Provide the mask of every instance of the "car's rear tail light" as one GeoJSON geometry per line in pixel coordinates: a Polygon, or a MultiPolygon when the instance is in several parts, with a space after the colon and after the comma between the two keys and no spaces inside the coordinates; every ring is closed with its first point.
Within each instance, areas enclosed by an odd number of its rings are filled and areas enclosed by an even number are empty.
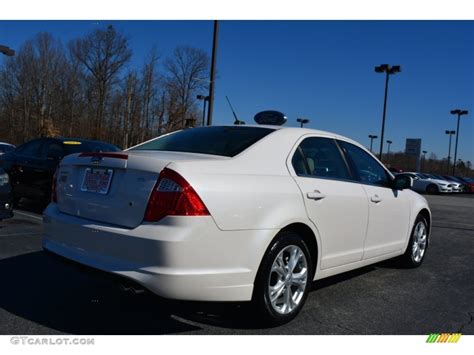
{"type": "Polygon", "coordinates": [[[151,222],[155,222],[166,216],[200,216],[209,215],[208,210],[192,186],[180,175],[171,169],[165,168],[161,173],[155,186],[151,194],[145,214],[144,221],[151,222]]]}
{"type": "Polygon", "coordinates": [[[58,169],[56,169],[54,174],[53,177],[51,188],[51,202],[57,203],[56,183],[57,179],[58,169]]]}

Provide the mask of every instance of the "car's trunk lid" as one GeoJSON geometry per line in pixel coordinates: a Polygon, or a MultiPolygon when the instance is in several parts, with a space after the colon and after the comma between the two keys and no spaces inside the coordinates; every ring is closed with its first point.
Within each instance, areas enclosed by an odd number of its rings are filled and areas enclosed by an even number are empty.
{"type": "Polygon", "coordinates": [[[56,186],[58,207],[61,212],[79,217],[110,224],[129,228],[133,228],[139,225],[143,220],[149,197],[161,170],[173,161],[194,160],[229,159],[225,157],[191,153],[173,152],[141,151],[134,150],[116,153],[89,153],[75,154],[64,158],[57,173],[57,182],[56,186]],[[94,181],[98,179],[103,179],[102,189],[95,189],[94,181]],[[97,174],[102,178],[91,178],[92,174],[97,174]]]}

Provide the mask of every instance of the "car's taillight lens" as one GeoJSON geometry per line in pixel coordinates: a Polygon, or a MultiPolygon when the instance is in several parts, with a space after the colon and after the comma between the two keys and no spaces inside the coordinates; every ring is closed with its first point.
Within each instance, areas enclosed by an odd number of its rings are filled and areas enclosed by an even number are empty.
{"type": "Polygon", "coordinates": [[[56,203],[57,201],[56,185],[57,175],[58,169],[56,169],[55,174],[54,172],[51,188],[51,202],[52,202],[56,203]]]}
{"type": "Polygon", "coordinates": [[[209,215],[209,212],[204,204],[192,186],[180,175],[171,169],[165,168],[161,173],[155,186],[151,194],[144,217],[144,221],[151,222],[155,222],[166,216],[200,216],[209,215]]]}

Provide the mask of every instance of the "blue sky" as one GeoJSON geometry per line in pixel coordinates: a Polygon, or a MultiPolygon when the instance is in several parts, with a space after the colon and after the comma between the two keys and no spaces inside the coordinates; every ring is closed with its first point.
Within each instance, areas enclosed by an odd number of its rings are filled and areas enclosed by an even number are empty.
{"type": "MultiPolygon", "coordinates": [[[[215,123],[233,123],[233,118],[224,97],[229,96],[239,117],[250,124],[256,112],[266,109],[278,109],[289,117],[289,125],[296,125],[296,117],[306,117],[311,119],[310,127],[332,131],[349,137],[368,145],[368,133],[380,135],[384,82],[384,76],[374,72],[373,66],[384,63],[402,65],[402,72],[390,78],[386,131],[386,138],[394,141],[390,150],[404,150],[405,138],[423,138],[422,149],[435,153],[439,157],[447,157],[448,137],[443,131],[456,128],[456,119],[448,112],[455,108],[469,109],[471,114],[461,120],[458,155],[461,159],[474,161],[474,21],[221,21],[217,62],[218,78],[216,84],[215,123]]],[[[212,21],[0,21],[0,43],[16,48],[40,31],[47,31],[65,42],[100,26],[112,24],[129,38],[134,55],[130,66],[141,65],[150,48],[156,46],[161,56],[166,58],[176,45],[192,45],[211,53],[212,21]]],[[[373,146],[378,147],[378,139],[373,146]]]]}

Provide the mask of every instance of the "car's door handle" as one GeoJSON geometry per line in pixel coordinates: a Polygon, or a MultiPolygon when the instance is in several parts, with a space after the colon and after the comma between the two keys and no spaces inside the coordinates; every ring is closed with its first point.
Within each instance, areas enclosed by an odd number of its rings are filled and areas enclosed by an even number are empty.
{"type": "Polygon", "coordinates": [[[373,195],[371,198],[371,201],[375,203],[378,203],[382,201],[382,199],[376,194],[377,195],[373,195]]]}
{"type": "Polygon", "coordinates": [[[316,189],[315,191],[307,193],[307,198],[309,199],[320,200],[325,198],[327,196],[316,189]]]}

